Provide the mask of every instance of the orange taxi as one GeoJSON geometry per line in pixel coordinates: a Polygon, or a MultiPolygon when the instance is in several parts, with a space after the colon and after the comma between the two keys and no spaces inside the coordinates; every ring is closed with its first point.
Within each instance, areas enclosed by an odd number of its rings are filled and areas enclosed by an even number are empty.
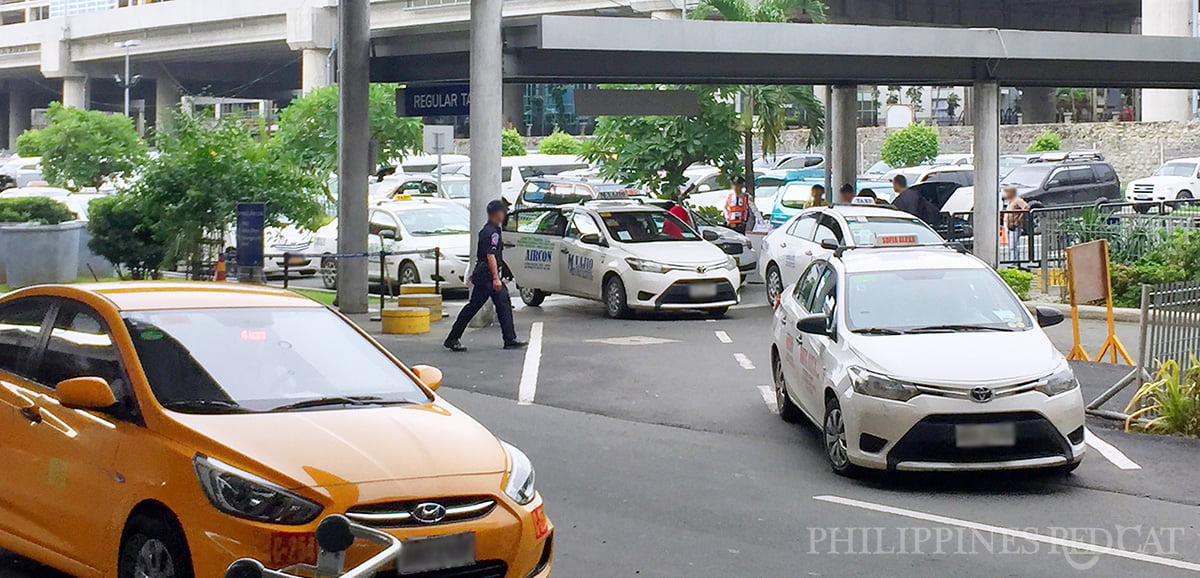
{"type": "MultiPolygon", "coordinates": [[[[406,367],[351,322],[311,300],[284,291],[227,284],[139,282],[26,288],[0,297],[0,546],[79,577],[182,578],[221,576],[232,561],[250,556],[275,569],[316,559],[315,528],[322,517],[336,513],[404,540],[394,571],[398,576],[538,577],[550,574],[553,532],[535,488],[530,459],[435,394],[442,373],[428,366],[406,367]]],[[[350,563],[374,553],[363,546],[348,553],[350,563]]]]}

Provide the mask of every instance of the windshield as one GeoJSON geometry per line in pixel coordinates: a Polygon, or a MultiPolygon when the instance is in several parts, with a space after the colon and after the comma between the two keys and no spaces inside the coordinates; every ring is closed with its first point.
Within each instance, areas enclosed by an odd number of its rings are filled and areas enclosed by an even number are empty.
{"type": "Polygon", "coordinates": [[[694,241],[702,239],[691,227],[666,211],[623,211],[621,212],[602,212],[600,215],[611,237],[623,243],[634,243],[668,241],[694,241]]]}
{"type": "Polygon", "coordinates": [[[882,161],[878,161],[866,170],[864,174],[869,175],[880,175],[894,169],[890,165],[882,161]]]}
{"type": "Polygon", "coordinates": [[[754,195],[756,200],[768,200],[773,199],[781,187],[780,185],[772,184],[756,184],[754,188],[754,195]]]}
{"type": "Polygon", "coordinates": [[[468,211],[458,206],[440,205],[428,205],[418,208],[395,211],[405,230],[410,234],[417,236],[425,236],[468,233],[470,229],[468,211]]]}
{"type": "Polygon", "coordinates": [[[324,308],[237,308],[129,312],[124,317],[154,395],[162,405],[183,411],[266,411],[300,401],[331,397],[376,398],[380,402],[405,403],[426,403],[431,400],[405,372],[350,325],[324,308]]]}
{"type": "Polygon", "coordinates": [[[918,218],[896,217],[878,217],[846,216],[847,223],[854,240],[855,246],[873,246],[931,244],[939,244],[945,241],[918,218]]]}
{"type": "Polygon", "coordinates": [[[779,202],[785,207],[796,209],[804,209],[811,199],[812,189],[812,185],[799,183],[790,183],[782,187],[781,198],[779,202]]]}
{"type": "Polygon", "coordinates": [[[1189,177],[1195,174],[1196,168],[1196,163],[1176,162],[1171,162],[1163,165],[1154,172],[1154,176],[1189,177]]]}
{"type": "Polygon", "coordinates": [[[988,269],[923,269],[857,273],[848,275],[847,294],[847,322],[850,330],[871,329],[885,329],[900,331],[933,326],[958,325],[978,326],[987,328],[1021,330],[1032,326],[1027,311],[998,277],[988,269]]]}
{"type": "Polygon", "coordinates": [[[1041,186],[1046,176],[1055,166],[1051,164],[1035,163],[1021,166],[1014,169],[1004,178],[1004,184],[1011,184],[1020,187],[1025,187],[1036,188],[1041,186]]]}
{"type": "Polygon", "coordinates": [[[442,182],[443,189],[448,197],[452,199],[465,199],[469,197],[470,189],[470,185],[469,181],[455,181],[451,182],[442,182]]]}
{"type": "Polygon", "coordinates": [[[1023,157],[1001,157],[999,161],[999,176],[1003,179],[1015,169],[1021,166],[1028,164],[1026,159],[1023,157]]]}

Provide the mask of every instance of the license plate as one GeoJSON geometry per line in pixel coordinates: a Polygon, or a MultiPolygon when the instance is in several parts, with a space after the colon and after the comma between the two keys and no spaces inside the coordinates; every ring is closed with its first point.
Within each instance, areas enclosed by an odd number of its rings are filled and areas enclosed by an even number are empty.
{"type": "Polygon", "coordinates": [[[985,424],[961,424],[956,426],[956,446],[960,448],[1009,447],[1016,445],[1016,429],[1014,423],[987,423],[985,424]]]}
{"type": "Polygon", "coordinates": [[[717,288],[716,284],[710,283],[705,283],[701,284],[695,284],[689,285],[689,294],[692,299],[709,299],[714,298],[717,294],[717,288]]]}
{"type": "Polygon", "coordinates": [[[434,571],[473,565],[476,561],[474,531],[439,536],[404,540],[396,562],[397,573],[402,575],[434,571]]]}

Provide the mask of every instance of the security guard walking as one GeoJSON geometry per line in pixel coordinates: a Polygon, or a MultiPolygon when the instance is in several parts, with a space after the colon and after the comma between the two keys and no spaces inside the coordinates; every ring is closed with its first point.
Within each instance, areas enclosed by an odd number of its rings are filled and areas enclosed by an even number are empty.
{"type": "Polygon", "coordinates": [[[488,221],[478,234],[475,267],[471,275],[472,287],[468,304],[462,309],[444,343],[445,347],[453,351],[467,351],[459,341],[469,323],[488,299],[492,300],[502,331],[505,349],[519,349],[526,346],[526,342],[518,341],[513,322],[513,311],[508,290],[502,278],[504,268],[503,253],[502,228],[507,212],[507,207],[502,200],[493,200],[487,205],[488,221]]]}

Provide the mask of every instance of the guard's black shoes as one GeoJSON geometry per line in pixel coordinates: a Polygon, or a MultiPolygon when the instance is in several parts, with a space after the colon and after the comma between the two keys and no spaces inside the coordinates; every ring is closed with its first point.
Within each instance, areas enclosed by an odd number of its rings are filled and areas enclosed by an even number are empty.
{"type": "Polygon", "coordinates": [[[457,340],[446,340],[443,344],[444,347],[452,351],[457,352],[463,352],[468,349],[457,340]]]}
{"type": "Polygon", "coordinates": [[[521,341],[509,341],[504,344],[503,349],[522,349],[527,346],[527,342],[521,341]]]}

